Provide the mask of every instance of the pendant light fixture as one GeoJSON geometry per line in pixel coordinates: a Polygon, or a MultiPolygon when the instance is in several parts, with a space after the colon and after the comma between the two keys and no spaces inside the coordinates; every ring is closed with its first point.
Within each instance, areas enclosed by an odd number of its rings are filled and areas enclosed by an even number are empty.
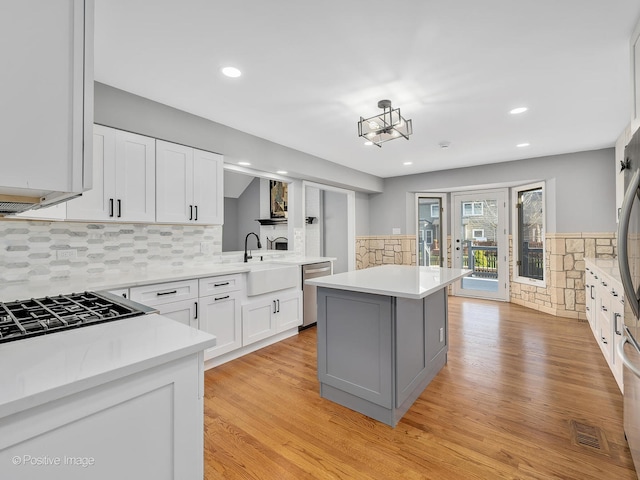
{"type": "Polygon", "coordinates": [[[379,100],[378,107],[384,110],[382,113],[369,118],[360,117],[358,124],[358,134],[366,140],[365,144],[372,144],[381,147],[381,144],[390,140],[403,137],[408,140],[412,133],[412,120],[404,119],[401,115],[399,108],[393,110],[391,100],[379,100]]]}

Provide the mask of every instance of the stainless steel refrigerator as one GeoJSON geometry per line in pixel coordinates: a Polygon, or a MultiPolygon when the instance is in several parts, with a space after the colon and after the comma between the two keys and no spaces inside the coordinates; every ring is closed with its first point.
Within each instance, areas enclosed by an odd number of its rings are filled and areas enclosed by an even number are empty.
{"type": "Polygon", "coordinates": [[[637,472],[640,472],[640,309],[640,129],[634,135],[625,149],[625,157],[622,167],[625,173],[625,195],[619,218],[618,237],[618,258],[621,278],[625,293],[624,332],[616,347],[624,365],[623,383],[624,395],[624,430],[637,472]]]}

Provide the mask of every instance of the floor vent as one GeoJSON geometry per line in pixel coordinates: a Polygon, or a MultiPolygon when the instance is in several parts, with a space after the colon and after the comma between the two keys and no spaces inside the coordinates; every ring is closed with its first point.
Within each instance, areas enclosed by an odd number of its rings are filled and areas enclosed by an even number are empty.
{"type": "Polygon", "coordinates": [[[585,447],[602,454],[609,455],[609,447],[604,433],[597,427],[571,420],[570,423],[572,443],[575,445],[585,447]]]}

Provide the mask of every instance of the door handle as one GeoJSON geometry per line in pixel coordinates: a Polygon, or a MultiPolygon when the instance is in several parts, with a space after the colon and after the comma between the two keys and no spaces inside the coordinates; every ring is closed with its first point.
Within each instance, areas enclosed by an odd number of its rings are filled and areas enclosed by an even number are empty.
{"type": "Polygon", "coordinates": [[[633,206],[633,202],[638,194],[638,188],[640,184],[640,169],[635,171],[630,183],[625,194],[621,210],[618,232],[618,259],[620,274],[625,294],[625,298],[629,301],[630,307],[635,316],[638,317],[640,310],[640,303],[634,287],[630,270],[627,246],[627,238],[629,227],[631,211],[633,206]]]}

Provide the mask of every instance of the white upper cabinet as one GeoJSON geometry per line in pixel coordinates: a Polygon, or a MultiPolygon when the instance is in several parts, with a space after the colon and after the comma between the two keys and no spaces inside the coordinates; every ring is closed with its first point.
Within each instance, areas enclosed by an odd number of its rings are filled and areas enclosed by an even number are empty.
{"type": "Polygon", "coordinates": [[[67,219],[92,221],[155,222],[155,139],[98,125],[94,125],[94,154],[93,189],[87,192],[80,198],[69,201],[67,205],[67,219]]]}
{"type": "Polygon", "coordinates": [[[640,126],[640,20],[634,30],[630,40],[631,81],[632,89],[632,108],[631,133],[635,132],[640,126]]]}
{"type": "Polygon", "coordinates": [[[157,140],[156,145],[157,152],[156,161],[156,221],[162,223],[182,223],[223,224],[223,156],[168,142],[157,140]]]}
{"type": "Polygon", "coordinates": [[[91,151],[93,112],[93,0],[88,0],[15,0],[0,2],[0,49],[3,69],[0,117],[0,172],[0,194],[45,196],[48,192],[79,193],[91,187],[91,151]]]}

